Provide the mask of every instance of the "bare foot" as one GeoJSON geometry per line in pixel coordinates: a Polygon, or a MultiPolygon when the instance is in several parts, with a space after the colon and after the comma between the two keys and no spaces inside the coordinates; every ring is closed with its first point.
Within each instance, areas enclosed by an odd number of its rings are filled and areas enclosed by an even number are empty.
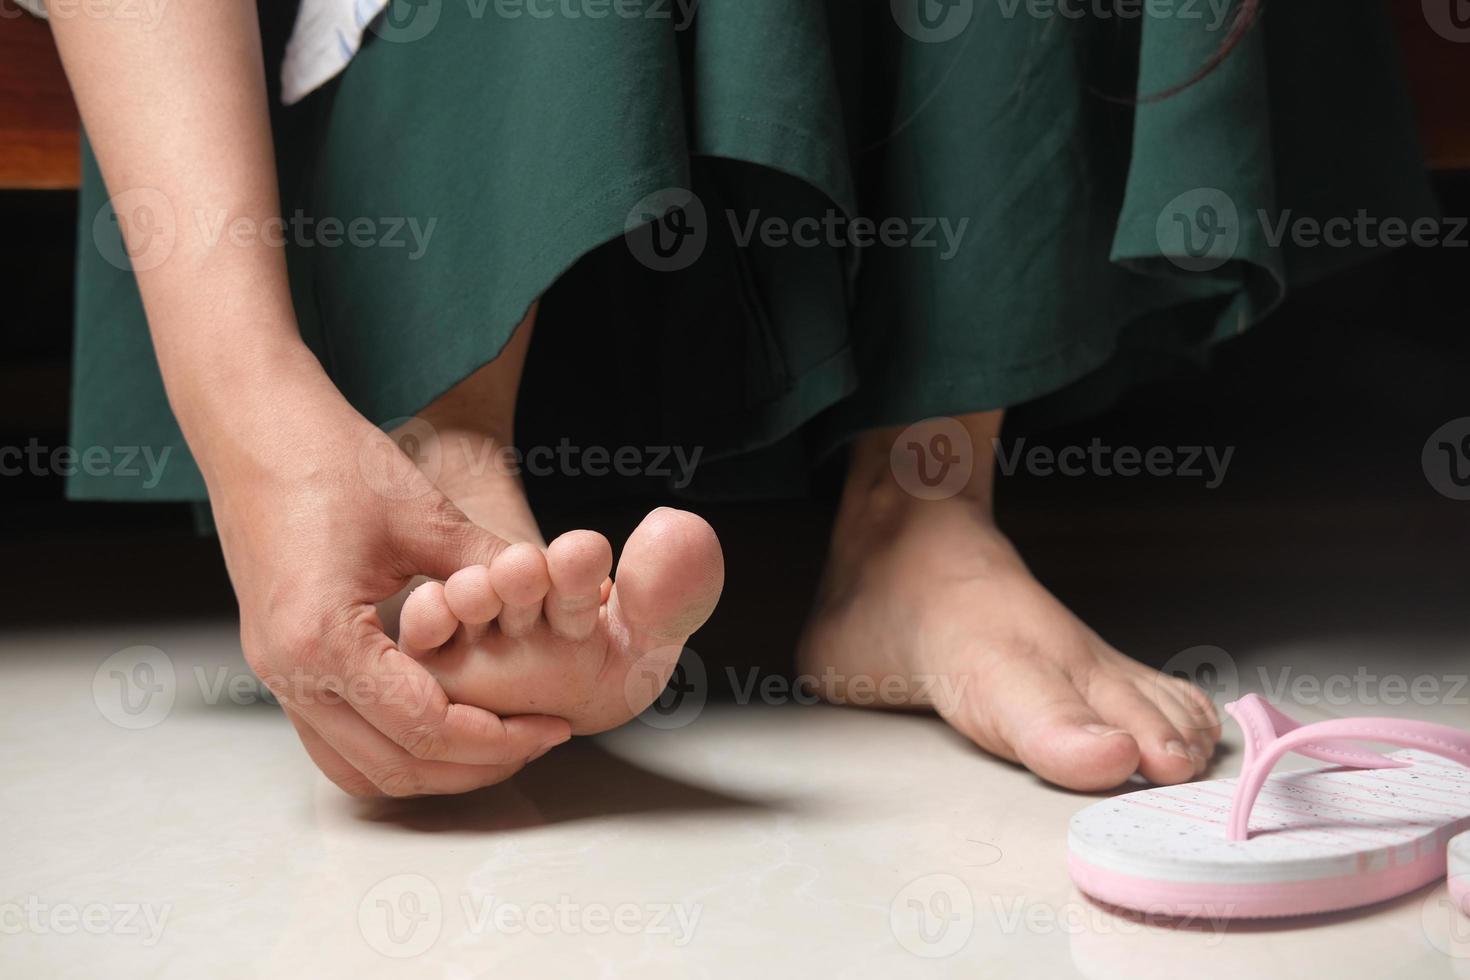
{"type": "Polygon", "coordinates": [[[513,543],[489,565],[464,568],[443,583],[424,581],[400,598],[401,613],[385,603],[384,621],[397,620],[398,645],[434,673],[451,700],[510,716],[533,711],[567,719],[576,735],[603,731],[628,721],[656,699],[675,667],[686,640],[712,613],[723,586],[723,558],[716,534],[702,518],[665,507],[651,512],[629,538],[612,581],[612,548],[605,537],[591,530],[568,531],[547,546],[536,525],[517,474],[506,464],[521,363],[529,340],[534,310],[505,353],[424,411],[400,433],[410,432],[436,486],[475,523],[513,543]]]}
{"type": "Polygon", "coordinates": [[[988,752],[1022,764],[1049,781],[1082,791],[1115,787],[1136,771],[1156,783],[1178,783],[1201,774],[1221,733],[1214,707],[1198,688],[1131,660],[1101,639],[1032,577],[1017,552],[991,521],[992,440],[1001,426],[999,412],[962,417],[977,461],[969,485],[950,499],[922,500],[901,489],[889,461],[897,429],[869,433],[858,441],[836,525],[822,589],[800,648],[801,670],[823,681],[817,687],[832,700],[891,706],[928,705],[988,752]]]}
{"type": "Polygon", "coordinates": [[[624,549],[615,584],[608,581],[612,553],[606,539],[592,531],[568,531],[544,550],[526,542],[511,547],[487,566],[463,569],[443,584],[431,582],[416,589],[404,604],[399,642],[404,651],[422,660],[452,699],[507,714],[537,713],[566,718],[577,735],[607,730],[630,720],[657,697],[673,671],[687,639],[712,613],[724,582],[720,547],[710,526],[693,514],[662,508],[651,513],[634,532],[624,549]]]}

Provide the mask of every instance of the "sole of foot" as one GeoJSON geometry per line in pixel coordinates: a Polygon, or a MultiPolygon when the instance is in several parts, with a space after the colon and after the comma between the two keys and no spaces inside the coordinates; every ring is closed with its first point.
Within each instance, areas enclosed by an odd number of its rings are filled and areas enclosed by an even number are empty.
{"type": "Polygon", "coordinates": [[[633,718],[657,698],[672,673],[687,640],[710,616],[723,589],[723,557],[717,537],[706,521],[690,513],[662,507],[650,513],[628,539],[613,579],[611,546],[605,537],[593,531],[569,531],[543,549],[526,542],[511,545],[488,565],[465,568],[442,583],[427,581],[405,599],[399,619],[399,646],[428,666],[453,701],[476,705],[502,715],[543,714],[567,718],[577,736],[605,731],[633,718]]]}

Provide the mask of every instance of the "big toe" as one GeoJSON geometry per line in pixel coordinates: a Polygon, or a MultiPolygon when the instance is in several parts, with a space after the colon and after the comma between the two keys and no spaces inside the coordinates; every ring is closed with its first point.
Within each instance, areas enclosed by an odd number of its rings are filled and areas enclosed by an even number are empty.
{"type": "Polygon", "coordinates": [[[649,514],[629,538],[619,561],[609,605],[609,615],[625,631],[631,657],[637,658],[665,646],[681,647],[684,641],[710,617],[722,591],[724,578],[723,556],[716,534],[706,521],[691,513],[661,507],[649,514]]]}
{"type": "Polygon", "coordinates": [[[979,707],[984,716],[960,727],[984,747],[1018,761],[1049,782],[1078,791],[1100,791],[1120,785],[1137,770],[1140,760],[1139,745],[1125,729],[1105,721],[1085,700],[1073,682],[1061,673],[1016,672],[1009,678],[993,685],[977,699],[968,700],[972,711],[979,707]]]}

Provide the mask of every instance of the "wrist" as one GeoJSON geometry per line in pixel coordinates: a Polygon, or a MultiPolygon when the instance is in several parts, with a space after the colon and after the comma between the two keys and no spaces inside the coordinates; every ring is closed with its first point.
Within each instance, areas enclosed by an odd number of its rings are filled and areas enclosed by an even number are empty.
{"type": "Polygon", "coordinates": [[[321,466],[328,454],[322,450],[336,443],[331,434],[342,427],[367,424],[343,398],[310,350],[298,338],[292,343],[256,344],[218,360],[196,361],[168,385],[170,402],[192,453],[210,487],[245,485],[263,474],[282,474],[289,479],[302,479],[321,466]]]}

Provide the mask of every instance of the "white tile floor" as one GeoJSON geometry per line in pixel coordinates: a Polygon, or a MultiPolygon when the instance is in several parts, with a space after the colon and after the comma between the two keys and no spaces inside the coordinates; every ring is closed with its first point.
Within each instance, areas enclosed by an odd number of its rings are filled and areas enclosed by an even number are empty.
{"type": "MultiPolygon", "coordinates": [[[[1470,977],[1470,923],[1453,919],[1441,885],[1359,913],[1254,926],[1197,923],[1182,929],[1118,917],[1080,898],[1064,872],[1066,820],[1089,799],[1058,791],[978,753],[931,718],[790,705],[710,705],[682,730],[664,732],[638,721],[613,734],[564,746],[510,784],[456,799],[365,805],[346,799],[315,773],[276,708],[251,701],[233,625],[141,626],[10,634],[0,638],[1,720],[0,974],[12,977],[98,975],[111,977],[390,976],[410,964],[417,975],[456,977],[1129,977],[1470,977]],[[106,658],[135,643],[167,651],[152,672],[106,658]],[[131,715],[121,702],[117,667],[132,686],[131,715]]],[[[1393,700],[1393,663],[1412,648],[1416,676],[1438,685],[1439,705],[1373,705],[1372,711],[1466,724],[1470,691],[1448,689],[1467,668],[1464,638],[1440,634],[1281,647],[1236,659],[1243,690],[1341,674],[1371,699],[1393,700]]],[[[1306,686],[1304,718],[1363,710],[1330,694],[1317,699],[1306,686]]],[[[1218,769],[1230,775],[1239,756],[1229,754],[1218,769]]]]}

